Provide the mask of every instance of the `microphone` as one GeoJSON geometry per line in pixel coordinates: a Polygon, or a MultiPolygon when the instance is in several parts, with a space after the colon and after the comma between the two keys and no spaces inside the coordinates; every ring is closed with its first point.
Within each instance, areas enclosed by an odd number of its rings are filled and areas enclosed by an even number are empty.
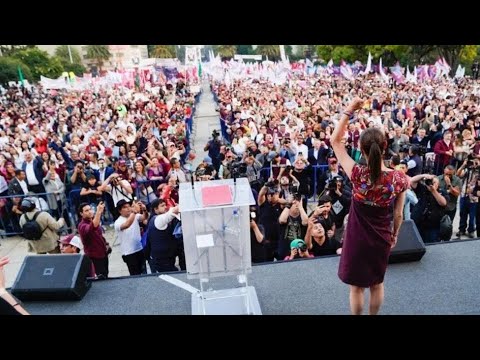
{"type": "Polygon", "coordinates": [[[192,173],[191,180],[192,190],[194,190],[194,178],[192,173]]]}

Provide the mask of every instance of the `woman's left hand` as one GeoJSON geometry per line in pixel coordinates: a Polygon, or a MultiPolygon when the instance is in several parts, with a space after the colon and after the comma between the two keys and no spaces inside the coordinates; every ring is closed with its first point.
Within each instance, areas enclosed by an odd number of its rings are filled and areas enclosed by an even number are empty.
{"type": "Polygon", "coordinates": [[[398,233],[397,235],[393,234],[392,233],[391,240],[391,248],[394,248],[396,246],[398,239],[398,233]]]}

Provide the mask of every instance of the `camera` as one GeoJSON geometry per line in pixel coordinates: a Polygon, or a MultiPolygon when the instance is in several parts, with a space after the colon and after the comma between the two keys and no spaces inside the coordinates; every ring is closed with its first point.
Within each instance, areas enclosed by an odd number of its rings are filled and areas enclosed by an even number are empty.
{"type": "Polygon", "coordinates": [[[468,154],[467,161],[467,167],[471,167],[475,166],[474,159],[475,159],[475,155],[473,154],[468,154]]]}
{"type": "Polygon", "coordinates": [[[424,184],[427,186],[432,186],[433,184],[433,179],[424,179],[424,184]]]}
{"type": "Polygon", "coordinates": [[[302,245],[298,245],[297,248],[299,251],[303,252],[307,251],[307,245],[305,244],[300,244],[302,245]]]}
{"type": "Polygon", "coordinates": [[[237,161],[239,162],[232,162],[229,166],[233,175],[236,177],[246,177],[247,169],[247,164],[246,164],[243,162],[237,161]]]}
{"type": "Polygon", "coordinates": [[[215,139],[221,134],[215,129],[212,131],[212,138],[215,139]]]}

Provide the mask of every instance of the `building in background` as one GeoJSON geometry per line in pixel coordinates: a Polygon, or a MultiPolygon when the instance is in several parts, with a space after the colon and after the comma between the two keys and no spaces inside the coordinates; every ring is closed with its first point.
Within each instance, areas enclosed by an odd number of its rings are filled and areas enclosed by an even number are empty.
{"type": "MultiPolygon", "coordinates": [[[[102,69],[104,70],[127,69],[136,67],[144,59],[148,58],[148,50],[147,45],[109,45],[109,50],[112,56],[109,60],[104,62],[102,69]]],[[[77,49],[81,53],[83,65],[84,65],[88,68],[95,64],[95,60],[89,59],[86,58],[86,49],[87,45],[69,45],[73,48],[77,49]]],[[[46,51],[51,55],[54,55],[56,48],[60,45],[37,45],[39,49],[46,51]]]]}

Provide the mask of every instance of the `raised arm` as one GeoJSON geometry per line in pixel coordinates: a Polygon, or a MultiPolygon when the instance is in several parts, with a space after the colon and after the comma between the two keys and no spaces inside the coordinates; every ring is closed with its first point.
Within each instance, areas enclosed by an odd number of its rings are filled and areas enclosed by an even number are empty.
{"type": "Polygon", "coordinates": [[[342,140],[344,133],[350,117],[353,115],[354,111],[361,109],[363,105],[364,101],[359,98],[355,98],[348,106],[341,116],[340,120],[333,133],[330,139],[331,144],[333,148],[335,155],[345,171],[348,177],[351,178],[352,171],[355,164],[355,162],[348,154],[342,140]]]}

